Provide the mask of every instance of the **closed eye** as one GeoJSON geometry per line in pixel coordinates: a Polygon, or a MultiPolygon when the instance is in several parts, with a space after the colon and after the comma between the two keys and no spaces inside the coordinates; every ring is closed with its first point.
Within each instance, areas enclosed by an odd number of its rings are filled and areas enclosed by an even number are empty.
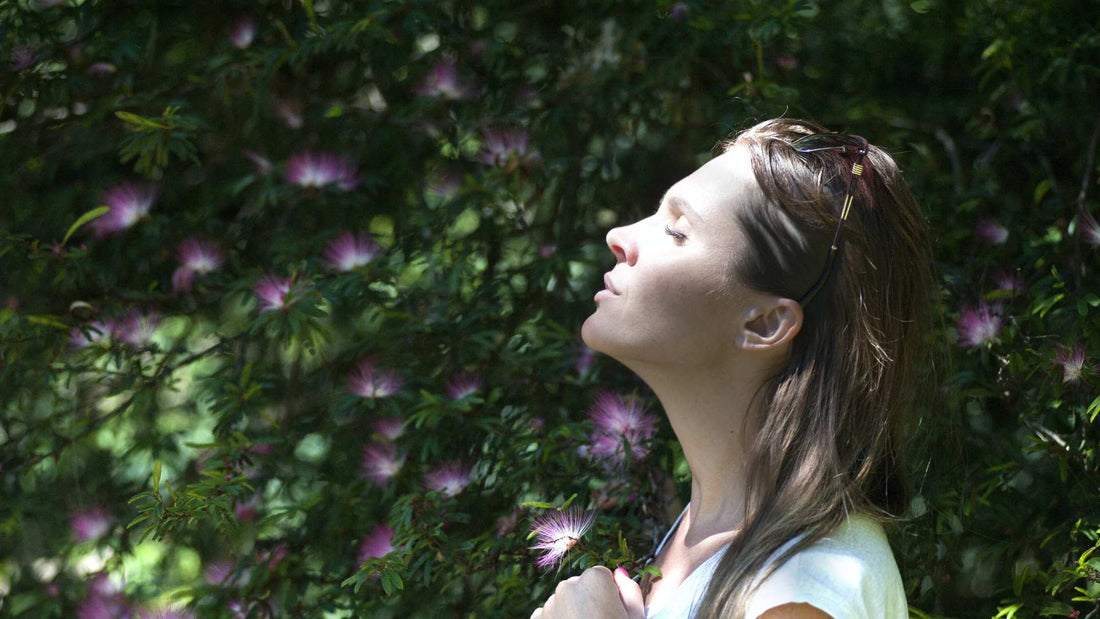
{"type": "Polygon", "coordinates": [[[677,245],[682,245],[687,239],[687,235],[683,233],[671,229],[667,224],[664,228],[665,233],[674,238],[677,245]]]}

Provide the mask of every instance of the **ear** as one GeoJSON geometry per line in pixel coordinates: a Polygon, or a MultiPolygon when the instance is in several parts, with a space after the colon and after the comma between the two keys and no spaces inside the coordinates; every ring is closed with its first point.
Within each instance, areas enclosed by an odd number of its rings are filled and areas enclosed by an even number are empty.
{"type": "Polygon", "coordinates": [[[777,350],[790,344],[800,330],[803,323],[803,314],[801,306],[795,300],[775,297],[751,308],[746,315],[738,338],[741,349],[760,351],[777,350]]]}

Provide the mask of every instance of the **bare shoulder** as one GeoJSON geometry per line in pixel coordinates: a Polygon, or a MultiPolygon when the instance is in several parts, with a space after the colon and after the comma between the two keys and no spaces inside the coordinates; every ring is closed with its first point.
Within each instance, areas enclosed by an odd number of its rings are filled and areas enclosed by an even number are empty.
{"type": "Polygon", "coordinates": [[[760,619],[833,619],[833,617],[812,605],[804,603],[789,603],[774,607],[761,614],[760,619]]]}

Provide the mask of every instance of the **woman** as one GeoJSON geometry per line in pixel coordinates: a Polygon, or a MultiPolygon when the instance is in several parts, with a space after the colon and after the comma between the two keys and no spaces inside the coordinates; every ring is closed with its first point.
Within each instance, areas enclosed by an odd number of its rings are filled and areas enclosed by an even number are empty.
{"type": "Polygon", "coordinates": [[[607,242],[616,259],[581,334],[588,345],[624,363],[650,385],[665,410],[693,473],[690,503],[656,553],[662,577],[640,587],[621,569],[593,568],[562,583],[533,617],[603,617],[888,618],[908,616],[902,581],[880,523],[901,516],[908,503],[902,483],[901,423],[915,396],[933,292],[928,234],[921,213],[891,157],[859,137],[833,134],[810,122],[781,118],[758,124],[724,145],[724,152],[669,189],[654,215],[608,233],[607,242]]]}

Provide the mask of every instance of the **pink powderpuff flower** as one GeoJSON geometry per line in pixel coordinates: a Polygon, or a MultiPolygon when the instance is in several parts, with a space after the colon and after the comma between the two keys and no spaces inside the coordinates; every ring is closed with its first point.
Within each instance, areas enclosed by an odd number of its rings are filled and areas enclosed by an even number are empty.
{"type": "Polygon", "coordinates": [[[35,56],[33,50],[27,46],[15,46],[12,50],[11,56],[12,68],[12,72],[19,72],[34,64],[35,60],[35,56]]]}
{"type": "Polygon", "coordinates": [[[182,242],[177,248],[177,258],[180,265],[173,274],[172,279],[173,291],[177,293],[185,293],[191,290],[194,278],[214,271],[220,268],[224,262],[224,254],[217,244],[193,237],[182,242]]]}
{"type": "Polygon", "coordinates": [[[956,328],[958,333],[959,345],[963,347],[977,347],[993,342],[1003,327],[1002,308],[1001,304],[988,305],[983,301],[976,307],[968,307],[961,310],[956,328]]]}
{"type": "Polygon", "coordinates": [[[378,434],[388,440],[393,441],[400,437],[404,432],[404,420],[400,417],[384,417],[375,420],[372,424],[372,429],[378,434]]]}
{"type": "Polygon", "coordinates": [[[292,279],[286,278],[280,278],[270,274],[263,277],[253,286],[252,290],[259,300],[259,309],[261,313],[276,310],[280,310],[289,305],[288,300],[294,287],[292,279]]]}
{"type": "Polygon", "coordinates": [[[1073,384],[1081,381],[1086,374],[1095,374],[1095,368],[1090,364],[1086,364],[1086,351],[1083,344],[1078,343],[1071,348],[1063,348],[1059,350],[1051,364],[1061,365],[1063,369],[1063,384],[1073,384]]]}
{"type": "Polygon", "coordinates": [[[115,331],[122,341],[137,347],[148,345],[161,322],[160,315],[156,312],[148,311],[130,310],[118,324],[115,331]]]}
{"type": "Polygon", "coordinates": [[[1089,213],[1085,212],[1080,217],[1078,223],[1078,231],[1084,241],[1088,244],[1094,247],[1100,245],[1100,223],[1089,213]]]}
{"type": "Polygon", "coordinates": [[[80,349],[96,343],[107,343],[111,338],[115,329],[115,325],[114,321],[95,321],[83,328],[79,327],[74,328],[71,333],[69,339],[70,346],[80,349]]]}
{"type": "Polygon", "coordinates": [[[478,156],[480,161],[488,165],[504,168],[509,171],[513,170],[517,167],[532,167],[542,160],[538,152],[529,149],[529,137],[526,131],[519,129],[486,129],[483,135],[483,146],[478,156]]]}
{"type": "Polygon", "coordinates": [[[354,165],[346,158],[335,154],[322,152],[316,153],[306,150],[292,156],[287,163],[285,175],[285,182],[307,188],[321,188],[333,185],[343,191],[349,191],[355,188],[359,182],[354,165]]]}
{"type": "Polygon", "coordinates": [[[537,542],[531,549],[543,552],[536,561],[537,568],[549,568],[560,562],[594,524],[596,513],[575,508],[563,510],[548,511],[536,518],[532,529],[537,542]]]}
{"type": "Polygon", "coordinates": [[[76,619],[115,619],[119,617],[129,617],[132,610],[119,586],[111,581],[106,573],[99,573],[88,583],[86,597],[78,606],[76,610],[76,619]]]}
{"type": "Polygon", "coordinates": [[[482,383],[482,379],[478,374],[470,373],[462,373],[455,376],[447,383],[446,390],[447,396],[454,400],[459,400],[474,394],[481,389],[482,383]]]}
{"type": "Polygon", "coordinates": [[[457,462],[452,462],[440,466],[428,472],[424,479],[424,485],[427,490],[440,492],[449,497],[453,497],[460,493],[471,482],[471,473],[470,469],[457,462]]]}
{"type": "Polygon", "coordinates": [[[335,271],[342,272],[347,272],[370,263],[380,252],[379,246],[366,234],[354,234],[350,232],[344,232],[328,244],[324,252],[324,258],[335,271]]]}
{"type": "Polygon", "coordinates": [[[111,527],[111,519],[107,511],[99,507],[91,507],[74,513],[69,520],[70,529],[78,542],[85,542],[101,538],[109,532],[111,527]]]}
{"type": "Polygon", "coordinates": [[[474,94],[475,88],[469,83],[459,77],[455,62],[452,58],[445,57],[436,60],[421,84],[416,89],[417,94],[437,99],[455,100],[470,99],[474,94]]]}
{"type": "Polygon", "coordinates": [[[118,70],[114,64],[107,62],[100,61],[93,63],[86,68],[85,74],[89,77],[99,78],[109,76],[115,73],[118,70]]]}
{"type": "Polygon", "coordinates": [[[370,559],[384,557],[395,550],[392,544],[394,533],[392,529],[385,524],[380,524],[373,528],[362,541],[359,548],[357,557],[360,564],[370,559]]]}
{"type": "Polygon", "coordinates": [[[397,452],[396,446],[391,443],[370,443],[364,447],[361,465],[361,473],[376,485],[384,485],[399,472],[405,462],[405,455],[397,452]]]}
{"type": "Polygon", "coordinates": [[[975,224],[974,234],[982,241],[990,245],[999,245],[1005,243],[1009,235],[1009,230],[992,218],[982,218],[975,224]]]}
{"type": "Polygon", "coordinates": [[[376,399],[390,396],[399,392],[404,383],[393,370],[383,371],[377,368],[372,360],[364,359],[358,363],[357,367],[349,376],[349,391],[364,398],[376,399]]]}
{"type": "Polygon", "coordinates": [[[993,273],[993,278],[999,290],[1008,292],[1015,296],[1023,293],[1025,288],[1023,281],[1017,273],[1013,271],[1003,270],[998,270],[993,273]]]}
{"type": "Polygon", "coordinates": [[[649,450],[645,443],[654,435],[656,416],[644,411],[640,402],[632,398],[626,399],[617,394],[605,392],[597,396],[589,415],[594,427],[589,453],[595,458],[615,461],[621,463],[626,461],[627,449],[634,459],[643,458],[649,450]]]}
{"type": "Polygon", "coordinates": [[[250,16],[243,16],[237,20],[231,33],[230,38],[234,46],[240,49],[246,49],[253,41],[256,34],[257,28],[255,20],[250,16]]]}
{"type": "Polygon", "coordinates": [[[148,185],[127,182],[112,187],[105,191],[101,199],[101,203],[109,207],[109,211],[91,222],[90,226],[95,236],[100,238],[123,231],[131,227],[148,214],[154,202],[155,196],[155,191],[153,187],[148,185]]]}

